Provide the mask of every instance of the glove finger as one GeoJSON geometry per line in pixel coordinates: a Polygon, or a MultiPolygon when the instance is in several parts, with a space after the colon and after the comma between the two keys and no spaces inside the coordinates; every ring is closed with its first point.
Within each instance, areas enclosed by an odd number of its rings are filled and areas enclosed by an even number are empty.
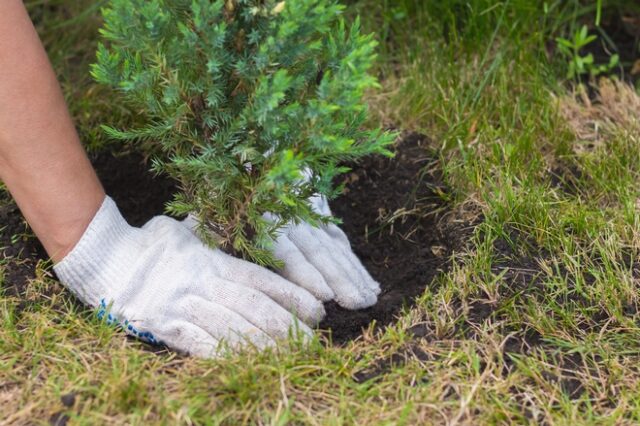
{"type": "Polygon", "coordinates": [[[336,295],[336,300],[340,306],[350,309],[361,309],[376,304],[376,295],[359,282],[359,276],[352,278],[353,274],[348,272],[349,265],[344,263],[341,252],[331,251],[332,245],[328,247],[322,244],[327,242],[328,237],[322,239],[322,233],[309,226],[302,225],[295,228],[289,235],[290,239],[313,264],[323,276],[336,295]]]}
{"type": "Polygon", "coordinates": [[[285,309],[265,294],[241,283],[224,280],[220,280],[216,287],[207,287],[204,291],[208,300],[213,300],[217,304],[224,306],[249,322],[273,339],[285,339],[289,337],[289,333],[299,331],[303,334],[310,337],[313,333],[309,327],[297,319],[295,315],[285,309]]]}
{"type": "Polygon", "coordinates": [[[373,278],[352,249],[347,236],[340,228],[333,224],[331,224],[323,228],[328,236],[333,239],[336,239],[344,245],[344,253],[345,257],[353,267],[353,270],[357,271],[360,276],[362,281],[366,287],[377,295],[379,295],[381,291],[380,284],[373,278]]]}
{"type": "Polygon", "coordinates": [[[219,275],[231,282],[240,283],[259,292],[267,295],[283,308],[293,313],[306,323],[312,325],[319,323],[326,314],[323,304],[304,288],[294,284],[275,273],[257,265],[241,260],[218,251],[215,255],[217,262],[217,268],[219,275]]]}
{"type": "Polygon", "coordinates": [[[275,257],[284,262],[284,267],[280,272],[281,275],[290,281],[306,289],[316,297],[322,301],[327,301],[332,300],[335,296],[334,292],[328,285],[319,271],[306,259],[304,255],[286,235],[280,235],[274,245],[273,252],[275,257]]]}
{"type": "Polygon", "coordinates": [[[273,346],[275,343],[267,334],[240,314],[222,304],[200,297],[192,296],[184,299],[184,312],[188,321],[207,331],[211,335],[219,341],[227,344],[232,348],[238,348],[249,343],[254,345],[259,348],[264,348],[268,346],[273,346]]]}
{"type": "Polygon", "coordinates": [[[347,247],[351,250],[351,245],[349,240],[347,236],[343,230],[334,224],[327,224],[322,227],[330,236],[338,241],[347,247]]]}
{"type": "Polygon", "coordinates": [[[313,228],[311,231],[324,247],[331,248],[331,252],[334,253],[334,258],[343,268],[348,273],[351,280],[363,288],[365,293],[373,293],[374,297],[371,306],[377,302],[377,296],[380,292],[379,284],[375,282],[366,269],[351,249],[350,245],[345,245],[338,242],[328,234],[325,230],[318,228],[313,228]]]}
{"type": "Polygon", "coordinates": [[[309,199],[310,203],[315,211],[320,214],[324,216],[331,216],[333,215],[330,208],[328,200],[325,196],[318,195],[314,195],[309,199]]]}
{"type": "Polygon", "coordinates": [[[172,349],[189,355],[204,358],[212,358],[218,355],[219,342],[206,331],[194,324],[184,321],[174,321],[156,335],[163,343],[172,349]]]}
{"type": "Polygon", "coordinates": [[[195,234],[196,231],[198,226],[198,221],[194,215],[190,214],[186,217],[186,218],[179,222],[182,224],[182,225],[191,231],[195,234]]]}

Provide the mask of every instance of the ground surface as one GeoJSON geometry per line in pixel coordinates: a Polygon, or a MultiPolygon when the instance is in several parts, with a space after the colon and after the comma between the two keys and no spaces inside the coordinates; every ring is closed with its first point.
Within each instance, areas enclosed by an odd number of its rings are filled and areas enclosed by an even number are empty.
{"type": "MultiPolygon", "coordinates": [[[[601,13],[601,27],[596,27],[597,2],[467,1],[349,0],[347,15],[362,14],[364,27],[375,32],[381,47],[377,70],[383,87],[369,96],[373,123],[403,129],[396,160],[367,159],[345,176],[348,191],[333,204],[359,255],[383,286],[380,305],[366,311],[346,313],[333,306],[323,327],[333,329],[332,340],[324,332],[307,348],[293,342],[277,351],[257,353],[250,350],[219,360],[190,359],[128,339],[79,304],[52,276],[51,268],[7,195],[0,190],[0,411],[0,425],[50,424],[640,424],[640,98],[633,87],[639,76],[640,9],[632,2],[610,0],[601,13]],[[586,49],[603,63],[614,50],[621,54],[622,66],[614,71],[627,83],[581,77],[583,89],[565,78],[568,60],[558,53],[556,37],[568,38],[584,24],[600,38],[586,49]]],[[[135,225],[162,211],[162,201],[172,189],[172,183],[150,177],[136,155],[113,156],[109,152],[126,150],[104,136],[98,124],[121,126],[136,120],[114,93],[95,85],[87,75],[96,48],[100,1],[36,0],[26,1],[58,73],[75,120],[108,189],[135,225]]]]}
{"type": "MultiPolygon", "coordinates": [[[[395,158],[372,157],[352,166],[354,170],[346,176],[346,190],[343,196],[332,202],[332,208],[343,221],[343,227],[349,236],[354,249],[374,277],[381,283],[382,291],[378,304],[371,308],[357,311],[342,309],[335,303],[327,303],[327,319],[318,327],[330,335],[335,345],[358,338],[371,323],[382,326],[392,323],[403,308],[410,308],[414,301],[436,277],[450,269],[452,252],[464,250],[467,238],[471,235],[473,226],[454,216],[438,192],[445,190],[440,176],[428,170],[429,163],[437,162],[430,150],[428,137],[418,134],[404,135],[394,148],[395,158]],[[422,183],[416,192],[416,182],[422,183]]],[[[115,200],[128,222],[134,226],[141,226],[153,217],[164,213],[165,204],[177,189],[172,181],[151,174],[143,157],[133,153],[115,156],[110,153],[102,153],[91,158],[107,192],[115,200]]],[[[0,234],[3,257],[16,259],[6,265],[3,284],[10,294],[18,297],[25,292],[30,279],[35,279],[37,263],[46,261],[46,254],[37,240],[31,236],[16,206],[5,192],[0,210],[0,218],[5,225],[0,234]]]]}
{"type": "Polygon", "coordinates": [[[353,167],[353,171],[344,177],[347,183],[345,194],[330,204],[335,214],[343,220],[343,228],[350,238],[353,248],[374,278],[381,283],[382,290],[378,304],[368,309],[356,311],[344,310],[334,303],[327,304],[327,319],[320,325],[321,329],[331,330],[333,341],[338,343],[359,337],[364,329],[374,321],[379,327],[392,323],[403,308],[410,308],[415,298],[422,294],[438,275],[450,270],[451,256],[454,251],[462,252],[472,231],[473,225],[454,215],[441,195],[446,189],[443,185],[442,178],[434,167],[437,161],[430,147],[429,139],[423,135],[411,134],[401,138],[394,149],[396,156],[392,159],[376,157],[366,159],[353,167]]]}

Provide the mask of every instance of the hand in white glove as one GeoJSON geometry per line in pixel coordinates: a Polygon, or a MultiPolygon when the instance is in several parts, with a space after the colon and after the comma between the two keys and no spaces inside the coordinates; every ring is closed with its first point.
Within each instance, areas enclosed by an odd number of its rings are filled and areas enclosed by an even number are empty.
{"type": "Polygon", "coordinates": [[[308,292],[266,269],[206,247],[182,223],[165,216],[156,217],[142,228],[130,227],[120,214],[114,202],[108,196],[78,244],[54,269],[61,281],[86,304],[101,308],[103,314],[109,309],[109,320],[119,322],[128,333],[151,343],[162,343],[176,350],[203,357],[214,356],[222,340],[232,346],[249,341],[259,347],[273,344],[276,339],[287,337],[291,330],[311,335],[310,327],[295,320],[295,313],[302,321],[312,324],[319,322],[325,314],[322,304],[308,292]]]}
{"type": "MultiPolygon", "coordinates": [[[[322,301],[336,300],[339,305],[348,309],[360,309],[372,306],[377,302],[377,296],[380,292],[380,286],[371,276],[351,249],[348,238],[338,226],[331,224],[317,228],[305,223],[295,225],[291,224],[285,227],[275,242],[273,252],[276,257],[283,261],[285,266],[281,273],[284,277],[306,289],[322,301]]],[[[332,215],[325,197],[316,196],[310,200],[315,210],[322,215],[328,216],[332,215]]]]}

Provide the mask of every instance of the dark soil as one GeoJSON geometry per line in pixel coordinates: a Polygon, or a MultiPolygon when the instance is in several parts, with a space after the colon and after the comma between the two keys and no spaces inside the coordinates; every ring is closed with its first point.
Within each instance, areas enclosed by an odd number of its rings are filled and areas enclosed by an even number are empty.
{"type": "Polygon", "coordinates": [[[39,260],[47,258],[44,250],[37,240],[32,236],[17,207],[10,199],[9,195],[3,191],[0,191],[0,264],[2,265],[3,275],[0,279],[0,290],[5,295],[18,297],[24,294],[28,282],[35,277],[35,269],[39,260]]]}
{"type": "Polygon", "coordinates": [[[356,311],[345,310],[334,303],[327,304],[327,317],[319,328],[332,330],[333,342],[338,343],[353,339],[362,334],[362,329],[375,320],[377,326],[391,324],[403,307],[411,305],[416,297],[424,293],[435,277],[449,269],[451,254],[465,246],[472,229],[471,225],[462,221],[451,220],[450,210],[439,194],[447,192],[438,173],[437,161],[430,153],[430,141],[424,135],[410,134],[396,146],[396,158],[371,157],[354,166],[352,172],[345,177],[346,193],[332,203],[333,213],[343,220],[343,227],[350,239],[354,250],[375,279],[380,282],[382,289],[378,304],[368,309],[356,311]]]}
{"type": "Polygon", "coordinates": [[[148,172],[148,165],[144,158],[136,154],[129,154],[118,156],[114,156],[107,153],[102,153],[91,159],[107,194],[113,198],[123,215],[132,226],[142,226],[154,216],[163,214],[165,203],[171,199],[173,193],[177,191],[175,183],[171,180],[148,172]]]}

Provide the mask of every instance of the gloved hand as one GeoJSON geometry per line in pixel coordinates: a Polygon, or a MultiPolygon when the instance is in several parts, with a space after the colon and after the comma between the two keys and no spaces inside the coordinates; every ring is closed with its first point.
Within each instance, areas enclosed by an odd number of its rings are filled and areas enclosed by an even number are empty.
{"type": "Polygon", "coordinates": [[[214,356],[222,340],[233,347],[248,341],[260,347],[273,344],[278,338],[286,338],[291,330],[311,335],[310,328],[297,320],[294,315],[310,325],[319,322],[325,314],[322,304],[308,292],[268,270],[204,246],[197,237],[177,221],[165,216],[156,217],[142,228],[130,227],[120,214],[114,202],[108,196],[77,245],[54,269],[60,280],[84,303],[101,309],[103,315],[109,311],[109,321],[119,322],[128,333],[148,342],[166,345],[181,352],[204,357],[214,356]]]}
{"type": "MultiPolygon", "coordinates": [[[[371,276],[353,252],[346,234],[337,226],[333,224],[325,225],[317,228],[305,223],[296,225],[291,224],[282,229],[281,235],[276,239],[273,249],[274,255],[285,263],[281,273],[284,277],[306,289],[322,301],[336,300],[339,305],[348,309],[360,309],[372,306],[377,302],[377,296],[380,292],[380,286],[371,276]]],[[[309,200],[316,212],[326,216],[332,216],[326,197],[316,196],[309,200]]]]}

